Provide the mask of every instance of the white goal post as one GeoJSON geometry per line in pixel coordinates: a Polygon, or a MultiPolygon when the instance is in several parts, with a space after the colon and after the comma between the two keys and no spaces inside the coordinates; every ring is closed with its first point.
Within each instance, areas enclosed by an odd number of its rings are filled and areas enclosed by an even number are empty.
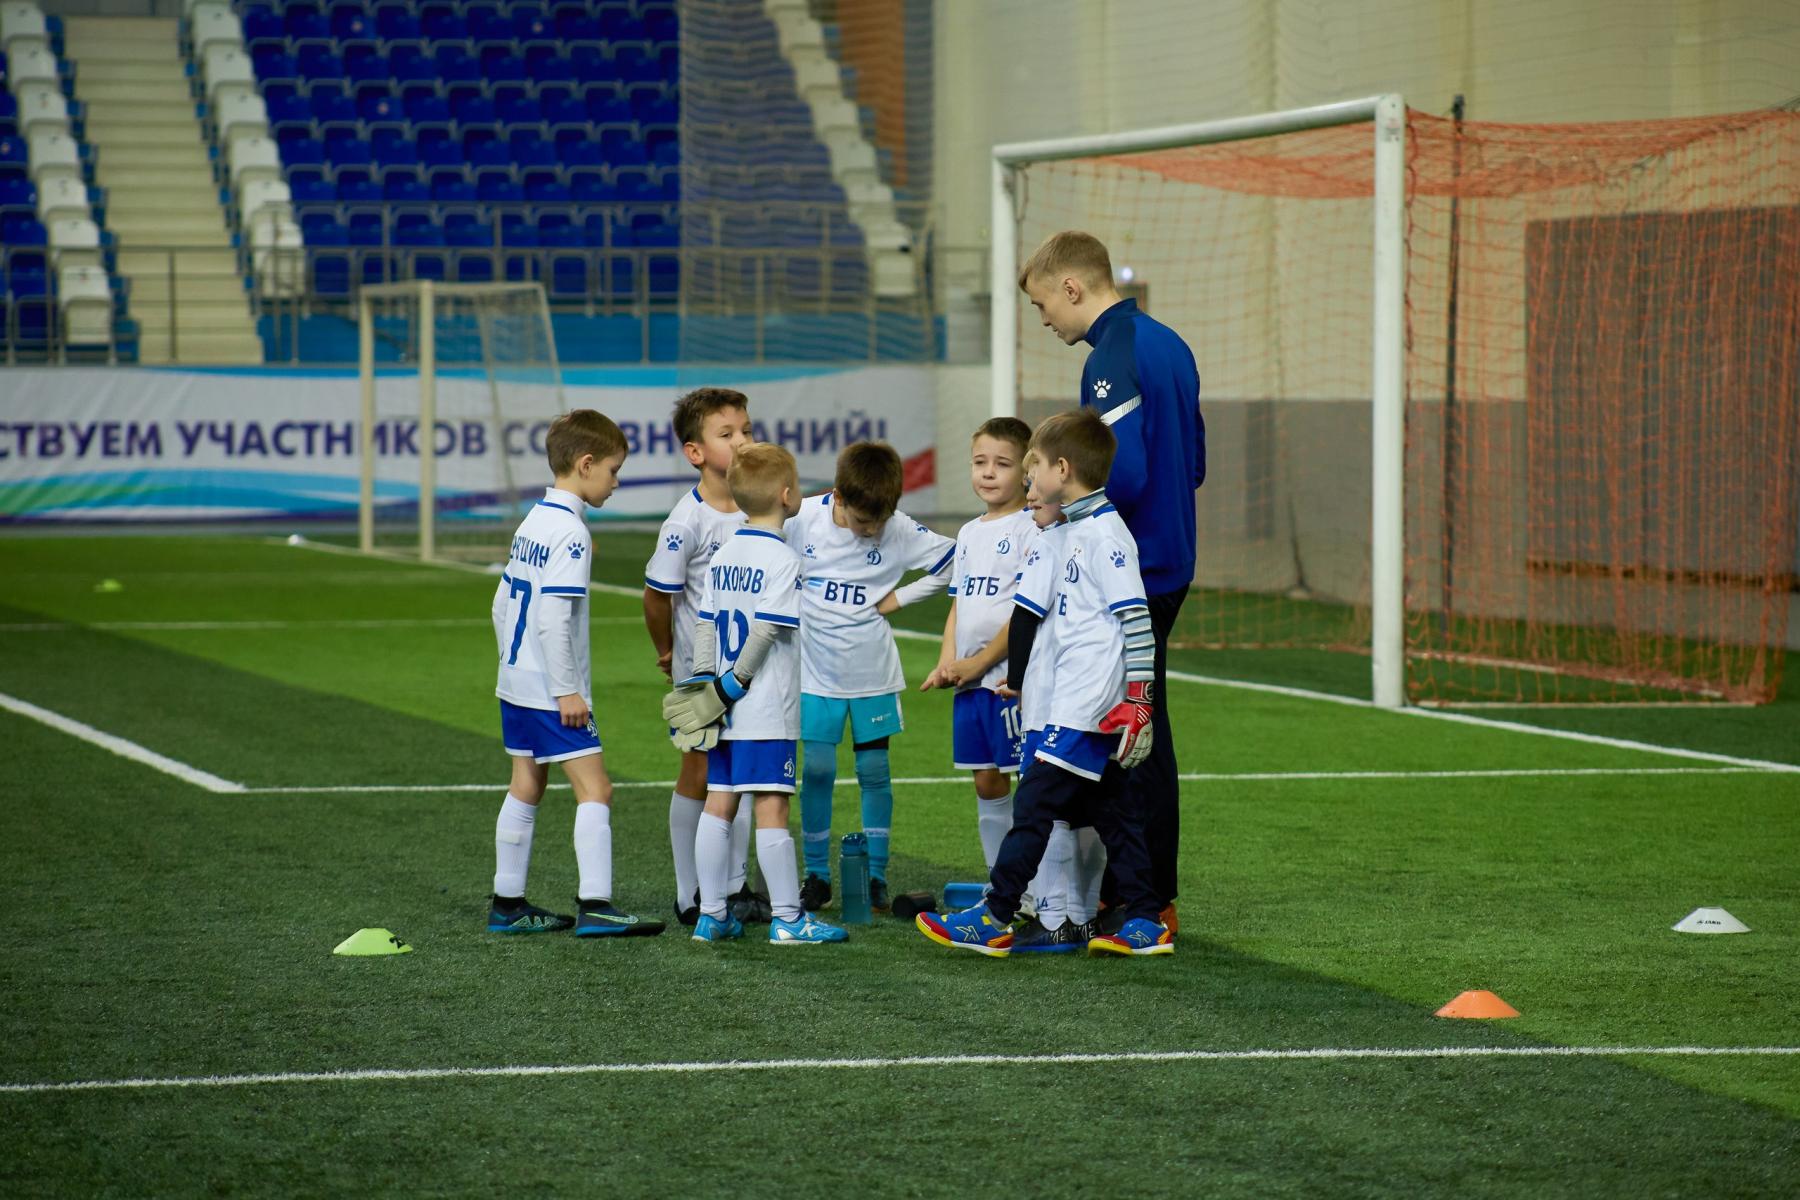
{"type": "Polygon", "coordinates": [[[1022,169],[1032,163],[1125,154],[1235,141],[1366,122],[1372,126],[1373,187],[1372,336],[1370,395],[1372,399],[1370,601],[1373,700],[1381,708],[1399,708],[1405,703],[1403,502],[1404,468],[1406,221],[1406,109],[1401,95],[1389,94],[1312,107],[1207,122],[1091,136],[997,145],[992,150],[991,237],[991,415],[1018,415],[1018,346],[1020,306],[1017,286],[1019,221],[1015,185],[1022,169]]]}
{"type": "Polygon", "coordinates": [[[459,523],[472,543],[487,544],[509,529],[518,497],[505,430],[507,421],[525,415],[552,417],[565,407],[547,299],[541,283],[449,283],[426,279],[362,286],[357,297],[361,396],[361,472],[359,502],[359,544],[364,553],[376,549],[378,515],[385,510],[377,496],[383,415],[378,406],[379,368],[387,363],[417,372],[417,402],[385,415],[417,420],[410,446],[415,444],[419,463],[416,544],[418,558],[430,561],[445,550],[445,534],[439,529],[438,504],[448,493],[460,496],[459,523]],[[481,466],[464,459],[452,489],[446,489],[440,471],[437,431],[444,420],[480,427],[481,466]],[[377,354],[378,339],[388,352],[377,354]]]}

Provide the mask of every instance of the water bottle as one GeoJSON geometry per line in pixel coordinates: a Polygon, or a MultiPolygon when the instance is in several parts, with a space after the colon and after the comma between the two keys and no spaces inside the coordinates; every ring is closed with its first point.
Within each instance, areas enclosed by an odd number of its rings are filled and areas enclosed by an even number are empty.
{"type": "Polygon", "coordinates": [[[944,885],[944,903],[947,912],[960,912],[981,903],[985,897],[987,890],[987,884],[979,882],[951,882],[944,885]]]}
{"type": "Polygon", "coordinates": [[[872,921],[869,892],[869,864],[866,835],[858,832],[845,835],[841,841],[839,868],[841,891],[840,919],[845,924],[869,925],[872,921]]]}

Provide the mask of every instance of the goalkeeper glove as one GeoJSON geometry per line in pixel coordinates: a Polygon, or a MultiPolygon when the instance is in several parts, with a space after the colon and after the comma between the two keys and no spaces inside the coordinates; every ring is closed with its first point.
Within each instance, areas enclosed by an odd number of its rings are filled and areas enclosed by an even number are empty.
{"type": "Polygon", "coordinates": [[[1128,770],[1140,764],[1149,756],[1153,740],[1152,724],[1154,700],[1154,683],[1147,681],[1127,683],[1125,700],[1113,707],[1099,723],[1101,733],[1120,732],[1118,750],[1111,756],[1128,770]]]}
{"type": "Polygon", "coordinates": [[[730,706],[745,693],[746,687],[732,672],[722,676],[696,675],[683,680],[664,699],[662,708],[665,719],[673,731],[671,737],[676,746],[684,751],[709,749],[716,744],[730,706]]]}

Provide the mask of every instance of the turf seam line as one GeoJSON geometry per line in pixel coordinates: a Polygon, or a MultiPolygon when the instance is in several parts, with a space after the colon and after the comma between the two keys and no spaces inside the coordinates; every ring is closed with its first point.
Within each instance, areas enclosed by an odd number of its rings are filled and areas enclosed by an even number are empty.
{"type": "Polygon", "coordinates": [[[1295,1049],[1199,1050],[1044,1054],[978,1054],[861,1058],[832,1058],[630,1063],[607,1063],[382,1069],[7,1083],[0,1085],[0,1094],[244,1086],[305,1083],[415,1081],[608,1074],[681,1074],[810,1070],[847,1070],[971,1066],[1042,1066],[1141,1063],[1459,1059],[1488,1058],[1772,1056],[1800,1055],[1800,1046],[1524,1046],[1512,1047],[1299,1048],[1295,1049]]]}
{"type": "MultiPolygon", "coordinates": [[[[316,542],[302,537],[297,541],[281,538],[266,539],[273,543],[358,558],[372,558],[425,568],[437,568],[490,577],[497,577],[498,565],[493,569],[483,566],[444,560],[425,560],[389,551],[376,550],[368,552],[355,548],[343,547],[328,543],[316,542]]],[[[589,581],[589,592],[639,598],[643,591],[618,585],[589,581]]]]}
{"type": "MultiPolygon", "coordinates": [[[[1761,768],[1715,767],[1511,768],[1461,770],[1307,772],[1182,773],[1179,777],[1182,782],[1232,783],[1237,782],[1310,782],[1436,779],[1525,778],[1774,774],[1761,768]]],[[[492,792],[503,785],[486,782],[457,784],[292,785],[250,786],[243,789],[245,794],[407,793],[412,792],[492,792]]],[[[965,775],[894,778],[892,786],[915,786],[967,784],[970,779],[965,775]]],[[[660,790],[675,787],[675,780],[614,781],[613,789],[660,790]]],[[[836,779],[835,788],[857,788],[854,778],[836,779]]],[[[550,788],[567,789],[568,784],[550,784],[550,788]]]]}
{"type": "Polygon", "coordinates": [[[141,745],[10,695],[0,692],[0,707],[140,764],[217,794],[240,794],[246,791],[244,786],[153,751],[141,745]]]}

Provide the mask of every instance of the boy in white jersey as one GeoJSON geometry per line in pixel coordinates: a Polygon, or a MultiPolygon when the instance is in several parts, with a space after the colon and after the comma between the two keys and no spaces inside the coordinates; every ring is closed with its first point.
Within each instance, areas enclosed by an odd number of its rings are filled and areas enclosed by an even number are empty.
{"type": "Polygon", "coordinates": [[[678,747],[708,749],[708,793],[694,851],[699,876],[700,910],[692,940],[714,942],[743,937],[744,923],[728,906],[727,869],[732,821],[737,810],[754,806],[758,860],[771,893],[770,943],[783,946],[847,941],[847,932],[818,920],[801,909],[795,851],[789,829],[789,799],[795,788],[797,739],[800,725],[799,558],[783,539],[783,522],[799,509],[800,487],[794,458],[784,447],[762,444],[741,449],[729,470],[730,487],[747,520],[712,557],[695,630],[694,675],[684,678],[663,705],[678,747]]]}
{"type": "Polygon", "coordinates": [[[990,871],[1012,819],[1011,774],[1018,772],[1022,729],[1017,696],[1003,696],[998,689],[1005,683],[1008,625],[1022,562],[1037,539],[1037,526],[1025,505],[1023,458],[1030,441],[1030,427],[1016,418],[992,418],[978,429],[971,443],[971,483],[988,511],[965,524],[957,534],[955,569],[949,590],[955,601],[946,620],[938,664],[921,685],[921,691],[943,686],[957,689],[953,702],[953,767],[972,772],[977,799],[978,832],[986,864],[990,871]]]}
{"type": "Polygon", "coordinates": [[[575,927],[576,936],[638,936],[660,934],[664,925],[622,912],[612,904],[611,786],[593,716],[588,611],[592,542],[584,517],[586,506],[600,507],[613,494],[627,450],[622,430],[608,416],[592,410],[576,410],[557,417],[546,436],[547,456],[555,481],[519,525],[491,607],[499,658],[497,685],[504,745],[512,763],[512,781],[495,825],[496,870],[487,928],[500,933],[550,932],[575,927]],[[576,917],[552,913],[527,903],[525,889],[536,815],[552,761],[561,764],[577,799],[574,842],[580,877],[576,917]]]}
{"type": "Polygon", "coordinates": [[[803,576],[801,633],[803,770],[801,800],[806,876],[801,889],[803,907],[818,912],[831,898],[829,851],[837,746],[850,722],[869,859],[871,908],[880,913],[890,909],[887,875],[893,797],[887,751],[889,738],[903,729],[898,695],[905,685],[893,632],[882,616],[908,603],[933,595],[947,586],[956,544],[896,510],[903,488],[903,469],[898,454],[886,444],[858,441],[840,452],[833,492],[807,499],[787,527],[789,544],[801,551],[803,576]],[[896,590],[904,573],[917,568],[928,575],[896,590]]]}
{"type": "MultiPolygon", "coordinates": [[[[679,499],[658,532],[655,548],[646,566],[643,603],[646,624],[663,673],[675,681],[691,676],[694,629],[711,557],[745,521],[726,481],[735,451],[753,442],[746,395],[726,388],[700,388],[681,397],[674,406],[672,425],[687,460],[701,472],[698,484],[679,499]]],[[[694,925],[699,910],[693,847],[706,793],[707,755],[701,752],[683,753],[669,808],[669,831],[676,885],[674,910],[682,925],[694,925]]],[[[767,921],[767,900],[749,889],[746,876],[751,813],[746,805],[733,827],[730,883],[733,911],[746,920],[767,921]]]]}
{"type": "Polygon", "coordinates": [[[915,921],[922,934],[943,945],[1004,957],[1012,947],[1019,900],[1040,864],[1055,821],[1092,822],[1106,848],[1126,919],[1118,932],[1087,941],[1089,955],[1172,954],[1173,938],[1160,921],[1143,831],[1144,816],[1113,763],[1128,769],[1148,755],[1152,714],[1154,641],[1136,555],[1136,543],[1099,485],[1108,476],[1116,442],[1098,413],[1084,409],[1046,419],[1034,436],[1034,485],[1045,502],[1060,503],[1068,525],[1044,539],[1022,578],[1009,633],[1009,660],[1025,677],[1024,709],[1040,728],[1027,733],[1023,750],[1028,763],[1015,796],[1013,826],[1003,841],[984,902],[958,914],[921,914],[915,921]]]}

